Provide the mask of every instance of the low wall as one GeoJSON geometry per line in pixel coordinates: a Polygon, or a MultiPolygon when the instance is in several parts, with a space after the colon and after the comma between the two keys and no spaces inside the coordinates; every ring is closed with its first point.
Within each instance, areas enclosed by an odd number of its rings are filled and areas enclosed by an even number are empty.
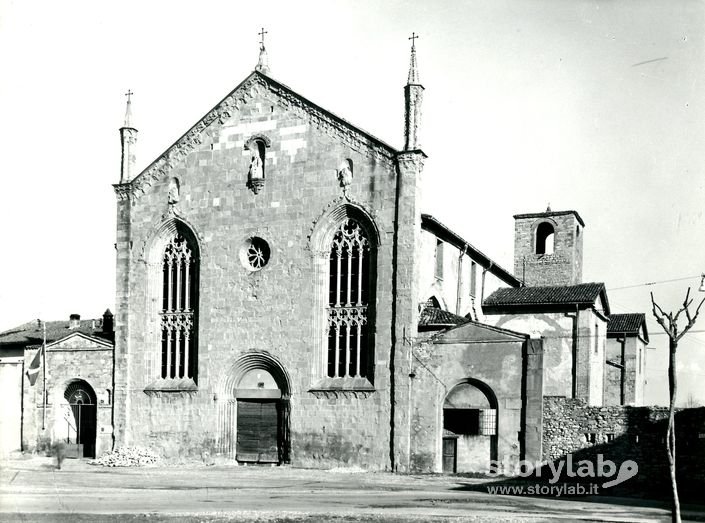
{"type": "MultiPolygon", "coordinates": [[[[598,453],[602,455],[604,460],[612,460],[618,466],[626,460],[634,460],[639,468],[637,476],[611,488],[609,494],[626,493],[640,493],[651,496],[668,497],[670,490],[666,444],[668,409],[663,407],[633,407],[627,406],[593,407],[580,400],[557,397],[545,397],[543,423],[543,461],[557,461],[570,453],[574,464],[583,459],[596,463],[598,453]]],[[[676,457],[679,491],[684,499],[698,499],[705,488],[705,408],[679,409],[676,413],[676,457]]]]}

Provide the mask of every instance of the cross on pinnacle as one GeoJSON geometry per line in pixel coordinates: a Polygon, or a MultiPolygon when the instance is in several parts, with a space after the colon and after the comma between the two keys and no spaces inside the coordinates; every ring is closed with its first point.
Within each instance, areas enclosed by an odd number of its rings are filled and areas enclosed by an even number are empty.
{"type": "Polygon", "coordinates": [[[416,35],[415,32],[412,32],[412,36],[407,39],[412,40],[412,49],[415,49],[415,39],[419,38],[419,35],[416,35]]]}
{"type": "Polygon", "coordinates": [[[260,36],[261,40],[260,42],[261,46],[264,46],[264,35],[268,33],[264,28],[261,28],[261,31],[257,34],[260,36]]]}
{"type": "Polygon", "coordinates": [[[124,95],[128,97],[128,102],[132,101],[131,100],[131,95],[135,94],[129,89],[128,88],[128,92],[124,94],[124,95]]]}

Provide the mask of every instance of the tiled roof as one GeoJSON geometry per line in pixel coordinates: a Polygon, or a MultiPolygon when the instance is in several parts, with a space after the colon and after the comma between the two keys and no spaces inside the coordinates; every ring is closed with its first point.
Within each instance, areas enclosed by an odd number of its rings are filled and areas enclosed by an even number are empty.
{"type": "Polygon", "coordinates": [[[461,324],[467,322],[468,319],[436,307],[425,307],[421,313],[419,319],[419,327],[442,326],[452,326],[461,324]]]}
{"type": "Polygon", "coordinates": [[[644,313],[626,313],[622,314],[611,314],[607,327],[607,333],[610,334],[624,333],[639,334],[642,329],[646,341],[648,344],[648,333],[646,325],[646,318],[644,313]]]}
{"type": "MultiPolygon", "coordinates": [[[[90,336],[101,338],[112,342],[114,338],[114,332],[106,333],[102,331],[102,319],[88,319],[86,320],[80,320],[78,327],[70,329],[68,320],[64,321],[50,321],[44,322],[46,326],[46,340],[48,344],[64,338],[69,335],[78,332],[90,336]]],[[[43,328],[38,319],[24,324],[12,329],[0,333],[0,350],[7,349],[23,348],[29,346],[37,346],[42,344],[43,340],[43,328]]]]}
{"type": "Polygon", "coordinates": [[[483,305],[487,306],[518,305],[551,305],[574,304],[589,304],[594,303],[605,289],[604,283],[586,283],[577,285],[509,288],[500,288],[486,298],[483,305]]]}
{"type": "Polygon", "coordinates": [[[641,313],[626,313],[624,314],[612,314],[610,317],[607,328],[608,332],[637,332],[645,320],[645,314],[641,313]]]}

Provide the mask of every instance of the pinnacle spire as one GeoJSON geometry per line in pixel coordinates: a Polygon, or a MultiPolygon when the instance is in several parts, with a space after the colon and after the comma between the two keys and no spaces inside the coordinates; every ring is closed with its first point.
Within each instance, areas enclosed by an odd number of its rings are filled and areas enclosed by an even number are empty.
{"type": "Polygon", "coordinates": [[[264,43],[264,35],[268,33],[263,27],[258,34],[260,37],[260,46],[258,62],[255,70],[265,74],[269,74],[269,69],[268,58],[266,50],[264,43]]]}
{"type": "Polygon", "coordinates": [[[412,41],[410,64],[407,85],[419,85],[420,83],[417,65],[415,44],[415,40],[420,37],[414,32],[412,32],[412,36],[408,39],[412,41]]]}
{"type": "Polygon", "coordinates": [[[131,128],[131,120],[132,116],[131,105],[131,97],[134,93],[128,88],[128,92],[124,94],[127,98],[126,109],[124,123],[124,127],[131,128]]]}

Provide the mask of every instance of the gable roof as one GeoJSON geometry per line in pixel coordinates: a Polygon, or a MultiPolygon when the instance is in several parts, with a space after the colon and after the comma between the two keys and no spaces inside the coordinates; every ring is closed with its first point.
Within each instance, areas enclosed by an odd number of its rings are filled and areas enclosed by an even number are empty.
{"type": "Polygon", "coordinates": [[[628,334],[632,334],[639,335],[640,331],[643,331],[643,337],[647,344],[649,341],[647,326],[646,321],[646,317],[644,313],[626,313],[622,314],[611,314],[607,327],[607,335],[628,334]]]}
{"type": "Polygon", "coordinates": [[[468,343],[492,343],[523,342],[530,337],[528,334],[518,332],[470,320],[466,322],[439,334],[434,337],[433,342],[437,344],[468,343]]]}
{"type": "MultiPolygon", "coordinates": [[[[82,335],[107,341],[112,345],[114,341],[114,332],[106,333],[102,331],[102,320],[87,319],[78,321],[80,326],[70,329],[68,321],[53,321],[43,322],[46,326],[46,341],[48,345],[78,333],[82,335]]],[[[41,346],[43,342],[43,328],[39,319],[0,333],[0,351],[7,352],[21,350],[28,348],[41,346]]]]}
{"type": "Polygon", "coordinates": [[[175,166],[202,143],[205,131],[216,122],[223,124],[245,104],[264,90],[270,92],[283,105],[298,112],[309,119],[311,123],[325,132],[334,136],[352,148],[378,160],[391,164],[394,157],[399,151],[386,143],[340,117],[310,101],[283,84],[260,71],[254,71],[246,78],[153,162],[132,180],[113,186],[119,198],[126,198],[128,194],[138,196],[155,182],[166,177],[175,166]]]}
{"type": "Polygon", "coordinates": [[[585,283],[569,286],[552,286],[509,288],[500,288],[487,297],[483,303],[483,310],[487,311],[499,308],[514,307],[545,306],[580,305],[593,305],[598,299],[602,298],[605,314],[609,316],[609,306],[604,283],[585,283]]]}
{"type": "Polygon", "coordinates": [[[517,287],[520,286],[520,281],[508,271],[496,263],[478,249],[442,223],[430,214],[422,214],[422,228],[431,232],[441,239],[453,245],[457,248],[464,251],[470,257],[478,261],[480,265],[509,285],[517,287]]]}
{"type": "Polygon", "coordinates": [[[418,326],[421,328],[446,327],[458,325],[469,321],[468,319],[437,307],[427,306],[422,311],[419,317],[418,326]]]}

